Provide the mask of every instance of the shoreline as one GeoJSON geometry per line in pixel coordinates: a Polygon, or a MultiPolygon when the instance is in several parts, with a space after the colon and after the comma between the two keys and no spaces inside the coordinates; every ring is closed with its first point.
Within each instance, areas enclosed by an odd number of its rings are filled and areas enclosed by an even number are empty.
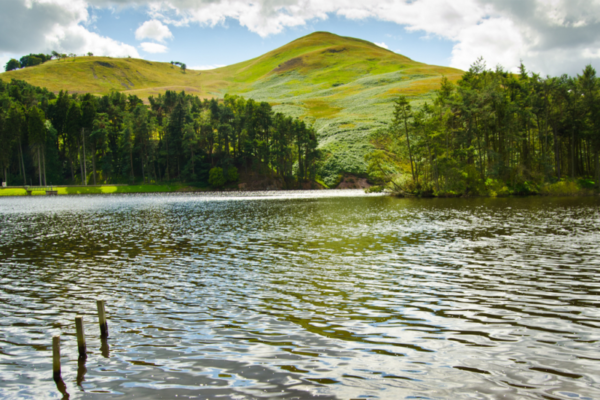
{"type": "MultiPolygon", "coordinates": [[[[220,193],[271,192],[275,191],[279,192],[310,191],[324,191],[331,190],[322,188],[316,189],[241,189],[234,187],[219,189],[208,187],[201,187],[179,184],[155,184],[133,185],[122,184],[108,185],[89,185],[85,186],[81,185],[34,186],[28,187],[19,186],[15,187],[0,188],[0,197],[12,197],[47,196],[46,190],[52,188],[52,191],[56,191],[56,195],[95,195],[118,194],[140,194],[163,193],[204,193],[213,192],[220,193]],[[27,190],[32,190],[31,194],[27,194],[27,190]]],[[[339,189],[342,190],[350,190],[348,189],[339,189]]]]}
{"type": "Polygon", "coordinates": [[[558,194],[554,193],[541,193],[521,195],[516,194],[495,196],[475,195],[443,196],[405,196],[390,192],[369,192],[361,188],[305,189],[250,189],[228,188],[220,190],[208,187],[201,188],[182,184],[151,184],[139,185],[116,184],[112,185],[66,185],[42,187],[44,189],[36,190],[41,187],[26,187],[21,186],[15,187],[0,188],[0,197],[15,197],[46,196],[50,197],[71,195],[95,195],[173,193],[187,194],[198,193],[240,193],[263,192],[281,192],[316,191],[346,191],[359,190],[367,194],[400,198],[425,199],[441,199],[460,198],[464,199],[483,198],[540,197],[589,197],[600,196],[598,192],[590,191],[558,194]],[[46,194],[46,188],[52,188],[56,193],[52,196],[46,194]],[[31,195],[27,193],[28,189],[32,191],[31,195]]]}

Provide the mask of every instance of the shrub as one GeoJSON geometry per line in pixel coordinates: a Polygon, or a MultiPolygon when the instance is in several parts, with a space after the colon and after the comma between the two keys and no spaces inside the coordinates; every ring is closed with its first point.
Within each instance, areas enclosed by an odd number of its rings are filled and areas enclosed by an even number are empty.
{"type": "Polygon", "coordinates": [[[512,193],[508,187],[506,186],[502,186],[502,188],[498,190],[497,195],[498,196],[502,197],[511,195],[512,193]]]}
{"type": "Polygon", "coordinates": [[[380,193],[384,191],[384,187],[382,186],[378,186],[374,185],[376,186],[372,186],[365,189],[365,193],[380,193]]]}
{"type": "Polygon", "coordinates": [[[393,184],[395,190],[399,190],[400,194],[421,197],[435,197],[435,190],[433,182],[421,182],[415,183],[412,179],[408,174],[404,174],[401,179],[394,179],[393,184]]]}
{"type": "Polygon", "coordinates": [[[487,195],[491,197],[494,197],[501,196],[504,189],[508,190],[504,184],[504,183],[496,179],[490,178],[488,178],[485,182],[485,187],[487,191],[487,195]]]}
{"type": "Polygon", "coordinates": [[[584,189],[590,189],[590,190],[595,188],[595,183],[593,180],[584,178],[582,178],[578,180],[577,183],[579,186],[580,187],[584,189]]]}
{"type": "Polygon", "coordinates": [[[580,190],[577,185],[575,181],[559,181],[559,182],[548,184],[542,187],[541,192],[542,194],[558,196],[566,196],[579,194],[580,190]]]}
{"type": "Polygon", "coordinates": [[[210,169],[209,174],[209,184],[213,187],[217,188],[221,187],[226,183],[226,179],[224,175],[223,176],[223,172],[222,168],[218,167],[214,167],[210,169]]]}
{"type": "Polygon", "coordinates": [[[539,194],[540,190],[539,186],[535,183],[534,182],[524,181],[525,182],[520,182],[515,185],[514,188],[514,194],[521,195],[526,195],[539,194]]]}
{"type": "Polygon", "coordinates": [[[233,166],[231,166],[227,171],[227,182],[236,182],[239,180],[239,176],[237,168],[233,166]]]}

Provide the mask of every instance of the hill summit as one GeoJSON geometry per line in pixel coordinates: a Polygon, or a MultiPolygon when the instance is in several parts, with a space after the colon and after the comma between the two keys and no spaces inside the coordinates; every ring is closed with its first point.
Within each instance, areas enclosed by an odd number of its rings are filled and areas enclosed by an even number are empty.
{"type": "Polygon", "coordinates": [[[429,98],[438,87],[443,75],[453,82],[462,77],[462,71],[446,67],[433,66],[417,62],[367,41],[323,32],[315,32],[251,60],[208,71],[183,70],[171,64],[130,58],[80,57],[49,61],[41,65],[0,74],[0,80],[20,79],[56,92],[66,89],[70,92],[104,94],[114,90],[137,95],[143,99],[169,90],[184,91],[204,98],[221,97],[228,93],[269,102],[275,111],[301,118],[315,126],[319,135],[321,149],[328,154],[323,170],[325,182],[334,186],[344,173],[363,175],[367,172],[363,156],[371,150],[369,136],[372,131],[386,126],[391,117],[394,97],[402,93],[418,103],[429,98]]]}

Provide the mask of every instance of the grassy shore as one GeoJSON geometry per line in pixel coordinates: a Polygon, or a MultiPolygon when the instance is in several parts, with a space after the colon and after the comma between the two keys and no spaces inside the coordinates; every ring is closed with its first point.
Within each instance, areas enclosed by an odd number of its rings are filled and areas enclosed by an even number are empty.
{"type": "MultiPolygon", "coordinates": [[[[143,185],[126,185],[78,186],[53,186],[52,189],[57,191],[59,195],[90,194],[103,194],[126,193],[150,193],[173,192],[179,192],[197,190],[203,190],[199,188],[190,188],[181,184],[155,185],[145,184],[143,185]]],[[[0,196],[26,196],[28,192],[23,188],[9,188],[0,188],[0,196]]],[[[45,191],[36,190],[36,188],[32,187],[32,196],[45,195],[45,191]]]]}
{"type": "Polygon", "coordinates": [[[368,193],[373,193],[385,191],[394,196],[401,197],[438,197],[442,198],[451,197],[499,197],[522,196],[592,196],[600,194],[595,182],[589,179],[574,179],[569,178],[554,182],[524,182],[513,185],[497,180],[488,179],[486,183],[471,187],[469,191],[465,192],[456,192],[452,191],[442,192],[436,192],[430,186],[429,190],[421,191],[417,190],[410,184],[406,184],[407,181],[399,183],[392,183],[385,186],[373,186],[365,190],[368,193]]]}

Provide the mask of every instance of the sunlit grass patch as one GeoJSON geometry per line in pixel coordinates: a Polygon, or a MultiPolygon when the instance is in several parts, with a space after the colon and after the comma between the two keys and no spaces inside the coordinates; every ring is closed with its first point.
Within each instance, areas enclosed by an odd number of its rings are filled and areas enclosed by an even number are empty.
{"type": "Polygon", "coordinates": [[[339,113],[342,109],[341,107],[331,106],[329,102],[322,100],[307,100],[303,102],[308,108],[308,114],[316,118],[330,118],[334,116],[339,113]]]}
{"type": "Polygon", "coordinates": [[[27,195],[26,191],[25,189],[15,188],[4,188],[0,189],[0,196],[18,196],[27,195]]]}
{"type": "MultiPolygon", "coordinates": [[[[182,185],[178,184],[174,184],[170,185],[114,185],[92,186],[56,186],[51,188],[56,191],[58,195],[89,194],[103,194],[126,193],[144,193],[167,192],[174,192],[182,189],[182,185]]],[[[4,188],[0,190],[0,196],[28,196],[26,189],[22,188],[4,188]]],[[[46,195],[45,191],[32,187],[32,195],[35,196],[46,195]]]]}

